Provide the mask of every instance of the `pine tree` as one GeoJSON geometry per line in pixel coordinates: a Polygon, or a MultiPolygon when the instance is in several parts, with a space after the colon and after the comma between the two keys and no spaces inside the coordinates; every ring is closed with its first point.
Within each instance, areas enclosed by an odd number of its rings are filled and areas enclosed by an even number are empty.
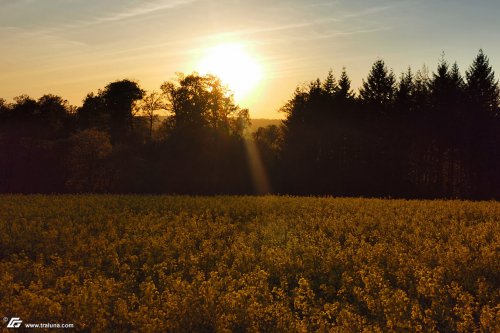
{"type": "Polygon", "coordinates": [[[438,112],[447,110],[447,104],[448,102],[447,97],[447,93],[449,89],[450,80],[449,65],[447,61],[442,58],[439,63],[436,73],[433,73],[433,77],[430,83],[430,88],[432,95],[432,103],[434,110],[438,112]]]}
{"type": "Polygon", "coordinates": [[[479,50],[479,52],[470,68],[466,72],[467,84],[466,89],[468,97],[471,103],[475,108],[475,112],[483,113],[492,116],[499,116],[500,94],[498,80],[495,79],[495,74],[492,68],[489,64],[489,60],[482,50],[479,50]]]}
{"type": "Polygon", "coordinates": [[[467,151],[468,159],[469,179],[471,190],[471,196],[475,198],[486,198],[496,192],[498,195],[500,184],[500,177],[498,173],[500,166],[500,154],[498,149],[500,142],[500,114],[499,110],[500,98],[500,94],[497,80],[495,79],[495,75],[489,63],[488,58],[481,49],[466,74],[466,95],[468,99],[467,116],[467,123],[468,129],[466,134],[468,143],[467,151]]]}
{"type": "Polygon", "coordinates": [[[355,96],[353,91],[351,89],[351,81],[348,76],[346,70],[346,68],[344,67],[338,82],[338,88],[337,93],[336,95],[339,100],[345,100],[343,101],[353,100],[355,96]]]}
{"type": "Polygon", "coordinates": [[[414,97],[416,113],[423,114],[427,113],[429,107],[430,101],[430,83],[429,72],[428,67],[424,65],[423,67],[416,72],[414,79],[414,89],[413,93],[414,97]]]}
{"type": "Polygon", "coordinates": [[[388,70],[383,60],[379,59],[374,63],[366,81],[364,79],[360,92],[360,97],[362,102],[376,109],[389,109],[393,102],[396,89],[396,80],[394,74],[388,70]]]}
{"type": "Polygon", "coordinates": [[[401,113],[406,113],[410,112],[413,107],[414,83],[414,79],[413,74],[410,67],[409,67],[406,73],[402,73],[398,85],[395,98],[395,104],[396,112],[401,113]]]}
{"type": "Polygon", "coordinates": [[[451,197],[455,195],[457,191],[457,174],[460,145],[458,143],[461,136],[462,118],[463,80],[456,63],[450,67],[449,63],[445,60],[443,55],[440,61],[436,72],[430,82],[431,100],[431,113],[428,121],[431,128],[431,138],[428,148],[429,160],[432,163],[427,171],[431,180],[431,184],[434,188],[433,191],[441,196],[451,197]]]}
{"type": "Polygon", "coordinates": [[[462,100],[464,89],[464,81],[460,73],[457,63],[455,63],[450,67],[447,61],[443,59],[441,59],[437,69],[437,72],[433,74],[433,78],[430,83],[430,88],[432,96],[432,103],[434,114],[434,118],[451,125],[455,121],[459,120],[462,115],[461,108],[463,104],[462,100]]]}
{"type": "Polygon", "coordinates": [[[327,77],[324,82],[323,85],[323,89],[328,95],[333,96],[338,91],[338,87],[332,70],[331,69],[328,73],[327,77]]]}

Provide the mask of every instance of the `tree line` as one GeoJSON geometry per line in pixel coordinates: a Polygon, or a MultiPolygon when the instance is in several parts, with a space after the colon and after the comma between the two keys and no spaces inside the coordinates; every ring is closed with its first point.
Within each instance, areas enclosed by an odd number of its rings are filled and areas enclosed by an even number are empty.
{"type": "Polygon", "coordinates": [[[500,89],[487,56],[480,51],[463,77],[456,63],[451,65],[442,57],[435,72],[430,74],[425,67],[414,73],[410,68],[397,78],[381,59],[375,62],[356,95],[345,68],[337,79],[331,70],[323,81],[319,79],[296,89],[292,97],[281,109],[285,116],[282,126],[269,126],[258,130],[248,138],[249,112],[235,103],[229,90],[215,76],[179,75],[176,80],[163,83],[158,91],[146,92],[133,80],[114,81],[98,92],[88,94],[79,108],[71,106],[60,96],[46,95],[37,100],[25,95],[17,97],[10,103],[0,99],[0,191],[6,193],[167,193],[190,194],[256,194],[252,171],[248,147],[250,140],[254,143],[273,193],[311,195],[404,197],[409,198],[458,198],[483,199],[500,198],[500,89]],[[162,112],[167,115],[161,123],[157,116],[162,112]]]}

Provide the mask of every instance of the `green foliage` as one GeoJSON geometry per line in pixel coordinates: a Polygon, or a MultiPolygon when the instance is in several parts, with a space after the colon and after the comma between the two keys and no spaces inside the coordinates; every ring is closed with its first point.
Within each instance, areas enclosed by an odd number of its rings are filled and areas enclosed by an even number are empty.
{"type": "Polygon", "coordinates": [[[332,332],[494,332],[499,330],[500,301],[498,260],[500,203],[494,202],[422,201],[274,197],[223,197],[105,196],[2,196],[0,202],[0,317],[17,315],[28,322],[73,322],[79,331],[106,332],[139,331],[144,332],[299,332],[311,331],[332,332]]]}

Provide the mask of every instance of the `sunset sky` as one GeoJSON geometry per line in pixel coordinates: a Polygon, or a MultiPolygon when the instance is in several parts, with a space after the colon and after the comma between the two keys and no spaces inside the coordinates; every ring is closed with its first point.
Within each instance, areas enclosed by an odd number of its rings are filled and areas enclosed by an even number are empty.
{"type": "Polygon", "coordinates": [[[495,70],[500,71],[500,0],[407,0],[307,1],[165,0],[0,0],[0,96],[9,100],[18,95],[25,93],[37,98],[46,92],[60,95],[78,106],[87,93],[98,89],[115,80],[126,78],[138,80],[145,90],[158,90],[163,81],[174,79],[176,72],[200,71],[220,45],[236,45],[251,63],[245,63],[246,75],[259,72],[247,94],[238,98],[240,105],[249,108],[253,118],[275,118],[281,116],[277,111],[291,96],[296,86],[319,77],[324,78],[330,68],[338,75],[344,65],[356,89],[375,60],[380,57],[398,74],[410,65],[417,71],[424,63],[433,71],[443,51],[450,62],[457,61],[463,73],[471,63],[479,48],[483,48],[495,70]]]}

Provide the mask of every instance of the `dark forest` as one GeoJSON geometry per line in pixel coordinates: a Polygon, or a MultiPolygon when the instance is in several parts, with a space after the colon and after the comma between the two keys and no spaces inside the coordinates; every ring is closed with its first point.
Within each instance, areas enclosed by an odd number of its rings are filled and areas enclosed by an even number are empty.
{"type": "Polygon", "coordinates": [[[345,68],[337,77],[331,70],[323,81],[319,79],[297,89],[281,110],[285,117],[281,126],[260,127],[255,133],[248,133],[249,111],[236,105],[229,90],[215,76],[179,75],[177,81],[164,83],[157,92],[145,92],[137,82],[125,79],[110,83],[96,93],[88,94],[80,107],[74,107],[61,97],[49,94],[36,100],[26,95],[17,96],[11,104],[0,98],[0,193],[137,193],[170,194],[273,194],[417,198],[500,199],[500,89],[487,56],[480,50],[463,77],[458,66],[441,59],[436,70],[430,73],[424,68],[414,73],[411,69],[397,77],[380,58],[373,65],[357,94],[351,89],[351,83],[345,68]],[[250,145],[256,148],[268,187],[256,186],[254,163],[250,145]],[[161,123],[158,116],[161,112],[168,115],[161,123]]]}

